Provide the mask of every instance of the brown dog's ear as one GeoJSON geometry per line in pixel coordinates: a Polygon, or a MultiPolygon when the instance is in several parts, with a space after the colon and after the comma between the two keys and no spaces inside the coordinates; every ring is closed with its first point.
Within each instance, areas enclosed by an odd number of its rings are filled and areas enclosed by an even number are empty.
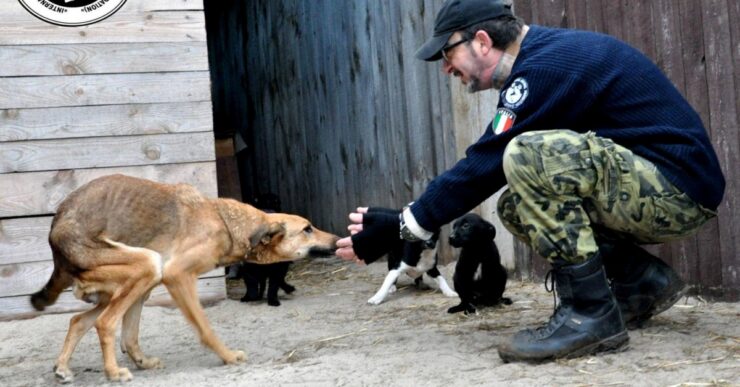
{"type": "Polygon", "coordinates": [[[285,226],[281,223],[271,223],[268,225],[263,225],[258,228],[250,237],[250,245],[254,247],[259,244],[267,245],[277,238],[281,238],[285,235],[286,230],[285,226]]]}
{"type": "Polygon", "coordinates": [[[265,245],[278,242],[284,237],[287,230],[285,223],[272,223],[269,228],[269,230],[263,238],[262,237],[261,243],[265,244],[265,245]]]}

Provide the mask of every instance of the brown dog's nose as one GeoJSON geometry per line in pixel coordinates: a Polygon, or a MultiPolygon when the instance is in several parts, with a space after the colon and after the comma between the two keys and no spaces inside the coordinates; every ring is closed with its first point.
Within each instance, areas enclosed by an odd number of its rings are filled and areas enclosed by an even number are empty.
{"type": "MultiPolygon", "coordinates": [[[[337,242],[340,238],[333,234],[329,234],[328,243],[327,245],[321,244],[321,246],[312,247],[309,251],[309,257],[327,257],[335,255],[337,248],[337,242]]],[[[326,236],[324,236],[324,240],[326,240],[326,236]]]]}
{"type": "Polygon", "coordinates": [[[336,251],[338,249],[337,244],[337,242],[341,239],[338,236],[334,235],[332,239],[331,245],[333,246],[333,251],[336,251]]]}

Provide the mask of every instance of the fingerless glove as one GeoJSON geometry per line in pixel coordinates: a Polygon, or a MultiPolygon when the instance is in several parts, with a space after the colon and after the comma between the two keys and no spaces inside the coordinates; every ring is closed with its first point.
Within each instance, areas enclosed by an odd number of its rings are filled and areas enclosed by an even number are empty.
{"type": "Polygon", "coordinates": [[[400,239],[399,232],[399,211],[376,207],[368,209],[368,213],[363,214],[363,231],[356,234],[351,237],[355,254],[367,264],[374,262],[392,249],[394,243],[400,239]]]}

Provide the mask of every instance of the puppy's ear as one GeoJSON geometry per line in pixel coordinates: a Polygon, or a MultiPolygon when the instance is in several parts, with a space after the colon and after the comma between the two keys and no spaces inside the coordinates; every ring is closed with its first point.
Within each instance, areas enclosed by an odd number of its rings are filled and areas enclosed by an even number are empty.
{"type": "Polygon", "coordinates": [[[259,244],[267,245],[274,241],[281,239],[285,234],[286,230],[284,224],[275,222],[277,223],[271,223],[267,225],[260,226],[250,237],[250,245],[253,247],[259,244]]]}

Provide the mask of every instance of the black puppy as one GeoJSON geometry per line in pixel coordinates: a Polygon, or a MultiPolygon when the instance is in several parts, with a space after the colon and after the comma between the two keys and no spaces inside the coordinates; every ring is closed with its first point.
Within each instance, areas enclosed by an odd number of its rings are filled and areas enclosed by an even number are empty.
{"type": "MultiPolygon", "coordinates": [[[[242,302],[258,301],[264,297],[265,290],[267,289],[267,297],[268,305],[273,306],[281,306],[278,297],[278,289],[282,289],[288,294],[292,293],[296,288],[289,284],[285,280],[291,262],[281,262],[269,264],[257,264],[244,262],[238,265],[238,272],[237,276],[243,280],[247,289],[245,296],[241,298],[242,302]]],[[[268,213],[279,212],[281,205],[279,197],[275,194],[269,193],[257,195],[254,201],[254,206],[268,213]]]]}
{"type": "Polygon", "coordinates": [[[247,291],[244,297],[240,298],[242,302],[258,301],[264,297],[267,281],[269,278],[269,285],[267,285],[267,303],[271,306],[280,306],[281,304],[278,299],[278,290],[282,289],[288,294],[292,293],[296,288],[289,284],[285,280],[291,262],[281,262],[270,264],[259,264],[244,262],[239,268],[239,275],[244,281],[247,291]]]}
{"type": "Polygon", "coordinates": [[[451,246],[461,248],[453,279],[456,290],[461,300],[460,304],[448,309],[448,313],[456,313],[462,311],[466,313],[475,313],[476,306],[491,306],[499,303],[512,304],[511,299],[501,297],[505,289],[507,278],[507,272],[500,262],[500,256],[494,240],[496,231],[494,226],[476,214],[469,213],[455,222],[449,240],[451,246]]]}
{"type": "MultiPolygon", "coordinates": [[[[438,258],[437,249],[438,231],[427,241],[410,242],[399,239],[394,242],[387,256],[388,262],[388,273],[383,283],[374,296],[369,299],[368,303],[377,305],[383,302],[389,294],[395,291],[395,284],[400,275],[404,273],[414,280],[418,288],[425,275],[434,281],[445,296],[457,298],[457,294],[451,289],[437,268],[438,258]]],[[[367,212],[385,212],[396,216],[401,212],[397,210],[375,207],[370,207],[367,212]]]]}

